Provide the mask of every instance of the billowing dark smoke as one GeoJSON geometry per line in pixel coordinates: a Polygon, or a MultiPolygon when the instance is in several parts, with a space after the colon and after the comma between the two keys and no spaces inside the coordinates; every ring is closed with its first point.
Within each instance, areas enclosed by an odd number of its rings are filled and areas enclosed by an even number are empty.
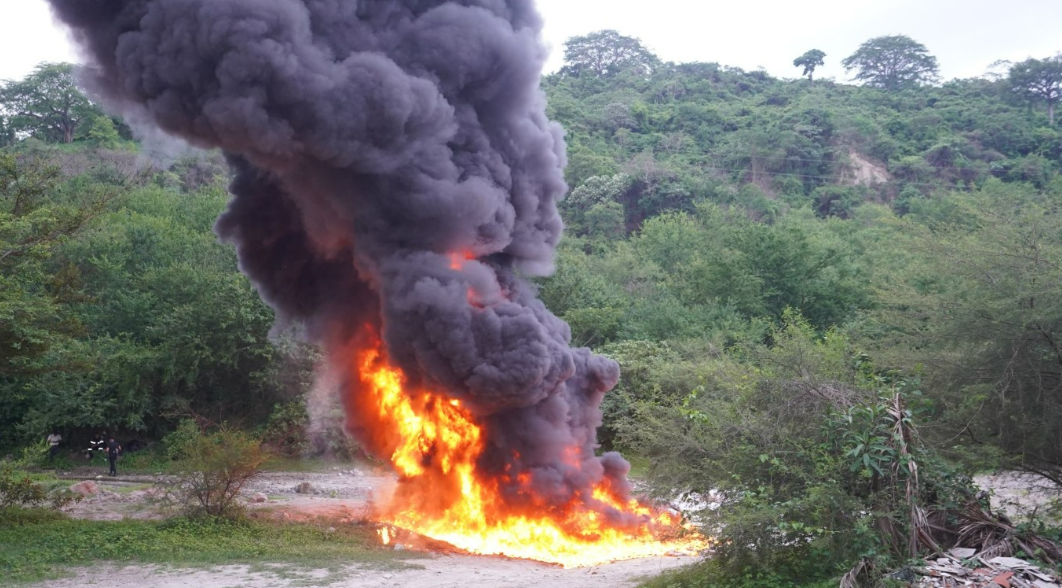
{"type": "Polygon", "coordinates": [[[530,0],[49,0],[57,16],[71,28],[89,58],[92,89],[113,107],[147,117],[166,132],[227,153],[236,177],[231,186],[234,199],[217,224],[218,235],[237,246],[241,266],[282,319],[303,322],[313,339],[336,352],[368,330],[381,332],[391,359],[418,385],[456,397],[483,421],[490,439],[480,467],[500,472],[508,466],[531,476],[540,497],[559,504],[580,496],[602,481],[624,494],[627,465],[618,455],[594,457],[601,396],[618,381],[618,365],[582,349],[569,349],[570,330],[535,298],[534,289],[520,277],[549,273],[562,228],[555,204],[567,189],[562,176],[565,159],[561,128],[546,119],[539,78],[545,55],[539,40],[541,22],[530,0]]]}

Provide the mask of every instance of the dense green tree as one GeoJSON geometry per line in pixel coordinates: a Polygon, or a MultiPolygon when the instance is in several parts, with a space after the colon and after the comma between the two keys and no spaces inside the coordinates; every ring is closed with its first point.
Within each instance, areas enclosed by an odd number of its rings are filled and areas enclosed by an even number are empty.
{"type": "Polygon", "coordinates": [[[6,82],[0,89],[0,108],[7,115],[12,130],[52,142],[72,143],[82,123],[103,115],[76,86],[73,65],[61,63],[43,63],[23,80],[6,82]]]}
{"type": "Polygon", "coordinates": [[[1049,123],[1053,126],[1055,119],[1055,111],[1058,104],[1062,99],[1062,53],[1045,59],[1030,59],[1013,65],[1009,72],[1008,81],[1013,91],[1030,100],[1046,104],[1048,113],[1049,123]]]}
{"type": "Polygon", "coordinates": [[[939,70],[936,58],[930,54],[925,46],[906,36],[896,35],[873,38],[863,43],[856,52],[841,61],[847,71],[856,70],[854,78],[870,86],[890,90],[906,89],[937,81],[939,77],[939,70]]]}
{"type": "Polygon", "coordinates": [[[99,202],[82,208],[52,201],[59,179],[59,168],[36,157],[19,161],[12,154],[0,152],[0,377],[37,372],[45,369],[38,361],[56,342],[76,329],[74,319],[60,309],[60,300],[68,276],[49,265],[58,246],[81,228],[88,219],[99,212],[99,202]]]}
{"type": "Polygon", "coordinates": [[[101,427],[160,434],[177,416],[195,413],[216,421],[259,423],[277,401],[304,393],[309,379],[301,375],[312,369],[309,347],[269,337],[274,316],[236,266],[234,251],[218,243],[211,226],[229,198],[219,181],[184,194],[174,188],[140,187],[131,192],[112,175],[95,169],[68,179],[54,167],[39,171],[5,154],[3,200],[7,208],[0,213],[0,361],[0,445],[56,427],[72,431],[101,427]],[[110,211],[94,204],[103,201],[110,211]]]}
{"type": "Polygon", "coordinates": [[[613,76],[622,71],[627,71],[644,76],[652,73],[659,65],[659,59],[646,48],[639,39],[622,35],[615,30],[602,30],[583,36],[573,37],[566,42],[564,54],[565,64],[561,74],[576,76],[586,74],[603,77],[613,76]]]}
{"type": "Polygon", "coordinates": [[[795,59],[792,64],[796,67],[803,67],[803,75],[808,77],[809,83],[813,83],[813,75],[816,67],[824,65],[825,52],[817,49],[811,49],[795,59]]]}
{"type": "Polygon", "coordinates": [[[606,176],[596,176],[589,178],[578,187],[571,192],[562,205],[569,223],[569,231],[578,234],[584,234],[590,230],[588,215],[593,208],[600,207],[595,216],[600,217],[603,210],[611,204],[619,206],[622,222],[623,204],[625,196],[632,187],[633,179],[624,173],[606,176]]]}
{"type": "Polygon", "coordinates": [[[1028,187],[1003,184],[994,180],[973,194],[953,194],[943,201],[928,201],[913,208],[902,231],[914,237],[903,247],[915,253],[902,267],[880,276],[884,302],[879,324],[887,329],[877,345],[899,363],[923,362],[941,410],[941,436],[974,449],[968,454],[975,455],[992,445],[1003,449],[1010,465],[1041,473],[1062,484],[1062,336],[1062,300],[1057,291],[1062,277],[1062,225],[1057,196],[1042,202],[1028,187]]]}

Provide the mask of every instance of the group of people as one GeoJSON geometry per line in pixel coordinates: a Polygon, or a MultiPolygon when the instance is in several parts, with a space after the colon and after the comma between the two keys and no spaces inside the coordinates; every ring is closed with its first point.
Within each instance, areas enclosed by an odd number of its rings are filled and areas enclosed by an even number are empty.
{"type": "MultiPolygon", "coordinates": [[[[105,455],[109,464],[109,476],[116,476],[116,462],[119,456],[122,452],[122,448],[121,444],[117,442],[113,436],[105,437],[101,432],[90,439],[88,447],[85,451],[84,456],[90,461],[98,455],[105,455]]],[[[59,446],[62,440],[62,436],[56,431],[54,431],[46,437],[49,445],[49,461],[53,460],[60,452],[59,446]]]]}

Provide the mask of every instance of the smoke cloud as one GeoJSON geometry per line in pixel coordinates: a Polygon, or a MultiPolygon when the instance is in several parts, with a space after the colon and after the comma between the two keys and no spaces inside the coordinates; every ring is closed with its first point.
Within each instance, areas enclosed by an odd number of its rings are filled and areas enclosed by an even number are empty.
{"type": "MultiPolygon", "coordinates": [[[[241,266],[282,320],[303,323],[310,338],[339,355],[367,332],[381,333],[390,358],[416,385],[458,399],[483,423],[489,439],[480,468],[529,475],[537,498],[558,505],[586,494],[601,481],[625,495],[628,464],[617,455],[594,456],[601,398],[618,380],[618,365],[585,349],[570,349],[570,329],[544,307],[523,277],[549,274],[562,227],[555,203],[567,191],[562,172],[566,162],[561,128],[547,120],[539,83],[545,52],[538,38],[542,24],[530,0],[48,0],[91,59],[92,86],[112,107],[145,116],[161,129],[196,146],[223,149],[233,168],[232,203],[216,224],[219,236],[237,247],[241,266]]],[[[351,411],[352,431],[358,428],[356,411],[351,411]]]]}

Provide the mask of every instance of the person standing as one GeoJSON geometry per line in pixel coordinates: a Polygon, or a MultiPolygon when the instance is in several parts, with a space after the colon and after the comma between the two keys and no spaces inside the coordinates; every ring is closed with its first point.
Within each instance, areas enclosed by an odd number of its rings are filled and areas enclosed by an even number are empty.
{"type": "Polygon", "coordinates": [[[86,451],[86,459],[90,461],[97,455],[102,456],[106,454],[105,448],[106,442],[103,433],[98,433],[90,440],[88,448],[86,451]]]}
{"type": "Polygon", "coordinates": [[[49,445],[49,462],[52,462],[59,453],[59,445],[62,439],[58,432],[53,430],[52,433],[47,436],[47,441],[49,445]]]}
{"type": "Polygon", "coordinates": [[[116,461],[121,451],[121,445],[111,436],[106,445],[106,451],[109,464],[109,475],[113,477],[116,476],[116,461]]]}

